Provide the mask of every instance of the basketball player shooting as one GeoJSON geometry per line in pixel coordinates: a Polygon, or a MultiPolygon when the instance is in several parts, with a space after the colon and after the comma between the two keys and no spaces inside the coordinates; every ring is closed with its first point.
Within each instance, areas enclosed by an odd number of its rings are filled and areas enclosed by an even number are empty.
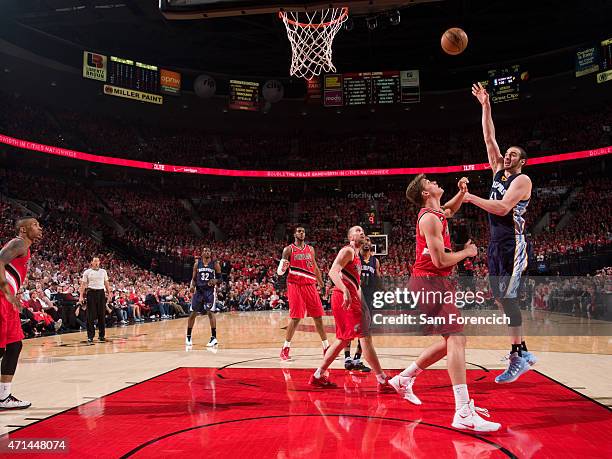
{"type": "Polygon", "coordinates": [[[531,197],[532,183],[529,177],[521,172],[528,159],[525,150],[517,146],[510,146],[503,157],[496,140],[489,95],[484,87],[479,83],[472,86],[472,93],[482,106],[482,121],[483,133],[493,177],[489,199],[484,199],[467,193],[463,202],[471,203],[488,212],[490,228],[490,242],[488,250],[488,268],[492,292],[510,320],[509,331],[511,346],[508,368],[494,380],[498,383],[510,383],[515,381],[537,362],[535,356],[527,350],[522,330],[522,316],[518,300],[522,277],[527,269],[530,246],[526,238],[525,223],[525,213],[531,197]]]}
{"type": "Polygon", "coordinates": [[[291,359],[289,352],[292,338],[300,321],[304,318],[306,313],[313,319],[317,331],[322,341],[323,353],[328,349],[329,345],[322,321],[323,309],[320,297],[315,285],[323,287],[322,276],[316,261],[314,248],[305,243],[305,227],[296,227],[294,234],[294,244],[284,247],[277,271],[278,276],[282,276],[288,269],[287,286],[287,296],[289,305],[290,319],[286,332],[286,338],[280,354],[280,359],[286,361],[291,359]]]}
{"type": "Polygon", "coordinates": [[[24,409],[32,406],[30,402],[17,399],[11,393],[11,384],[16,370],[24,336],[19,315],[22,307],[19,301],[16,297],[17,293],[26,283],[30,254],[30,246],[42,238],[42,229],[38,221],[34,218],[23,218],[17,221],[16,228],[18,235],[4,246],[0,251],[0,351],[1,365],[0,388],[0,410],[7,410],[24,409]]]}

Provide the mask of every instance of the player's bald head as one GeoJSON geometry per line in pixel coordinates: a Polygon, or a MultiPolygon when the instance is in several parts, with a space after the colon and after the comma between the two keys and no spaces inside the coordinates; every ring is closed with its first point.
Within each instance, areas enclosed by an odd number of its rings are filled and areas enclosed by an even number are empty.
{"type": "Polygon", "coordinates": [[[363,232],[362,228],[359,226],[357,225],[350,228],[349,229],[347,233],[347,236],[350,241],[352,236],[352,235],[359,230],[361,230],[361,232],[363,232]]]}

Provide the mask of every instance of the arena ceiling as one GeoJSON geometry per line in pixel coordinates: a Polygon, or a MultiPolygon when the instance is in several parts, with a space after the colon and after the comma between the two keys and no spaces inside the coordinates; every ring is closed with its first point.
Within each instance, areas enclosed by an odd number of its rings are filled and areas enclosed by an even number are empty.
{"type": "MultiPolygon", "coordinates": [[[[342,30],[335,40],[335,61],[340,71],[361,71],[406,68],[420,68],[433,74],[447,75],[437,79],[429,78],[431,89],[443,89],[449,70],[480,69],[499,63],[539,55],[538,61],[543,63],[541,73],[554,74],[571,68],[571,50],[578,45],[595,41],[610,35],[609,20],[612,15],[612,2],[603,0],[585,2],[478,0],[432,1],[401,8],[401,23],[392,26],[386,17],[379,17],[377,27],[371,31],[366,25],[365,17],[355,17],[353,31],[342,30]],[[470,41],[467,52],[453,58],[440,52],[439,37],[450,26],[459,26],[467,31],[470,41]]],[[[290,50],[283,24],[272,14],[187,21],[169,21],[160,14],[156,0],[21,0],[17,2],[5,2],[0,20],[0,35],[7,40],[69,65],[75,64],[62,44],[132,58],[148,63],[228,75],[287,76],[290,50]]]]}

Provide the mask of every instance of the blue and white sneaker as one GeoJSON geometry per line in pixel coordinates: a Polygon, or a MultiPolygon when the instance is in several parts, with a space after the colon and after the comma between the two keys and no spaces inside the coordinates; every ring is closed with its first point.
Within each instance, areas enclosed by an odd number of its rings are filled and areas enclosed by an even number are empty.
{"type": "Polygon", "coordinates": [[[530,366],[534,366],[537,362],[537,357],[536,359],[535,355],[528,351],[522,351],[522,356],[527,362],[530,366]]]}
{"type": "Polygon", "coordinates": [[[519,356],[517,352],[510,354],[508,368],[501,374],[496,377],[495,380],[496,383],[501,384],[511,383],[515,381],[523,374],[527,372],[530,368],[528,363],[526,359],[519,356]]]}

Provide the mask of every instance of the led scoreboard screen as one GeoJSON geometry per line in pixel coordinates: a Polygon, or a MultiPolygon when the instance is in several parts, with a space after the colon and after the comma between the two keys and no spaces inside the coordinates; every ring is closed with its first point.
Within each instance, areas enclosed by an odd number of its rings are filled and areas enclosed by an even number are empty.
{"type": "Polygon", "coordinates": [[[110,56],[108,63],[108,84],[120,87],[148,93],[156,94],[160,94],[160,73],[158,67],[113,56],[110,56]]]}
{"type": "Polygon", "coordinates": [[[391,71],[336,74],[329,74],[324,76],[324,105],[328,107],[376,105],[418,102],[420,98],[418,71],[391,71]]]}
{"type": "Polygon", "coordinates": [[[235,80],[230,80],[229,108],[236,110],[257,111],[260,109],[259,96],[259,82],[254,82],[235,80]]]}
{"type": "Polygon", "coordinates": [[[489,78],[489,85],[492,103],[496,103],[512,101],[519,99],[520,82],[521,78],[520,73],[520,67],[519,64],[500,69],[489,70],[488,74],[489,78]]]}

